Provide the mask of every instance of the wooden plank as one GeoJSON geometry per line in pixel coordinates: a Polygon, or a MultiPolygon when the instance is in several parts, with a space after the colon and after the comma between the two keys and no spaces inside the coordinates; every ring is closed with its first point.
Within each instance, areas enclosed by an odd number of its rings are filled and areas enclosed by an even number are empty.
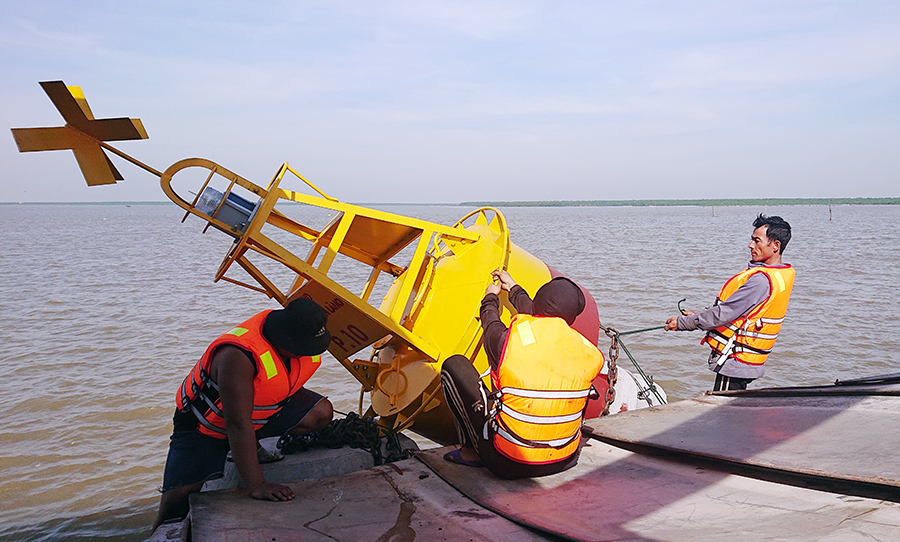
{"type": "Polygon", "coordinates": [[[709,396],[587,421],[586,425],[595,437],[607,442],[643,445],[770,469],[849,481],[900,488],[900,397],[854,395],[832,396],[709,396]]]}
{"type": "Polygon", "coordinates": [[[864,498],[852,497],[747,478],[724,472],[632,453],[597,441],[590,441],[583,449],[578,465],[560,474],[540,478],[508,481],[497,478],[485,469],[475,469],[442,461],[444,449],[421,452],[417,455],[452,486],[485,508],[524,525],[573,540],[596,541],[701,540],[826,540],[830,541],[894,539],[900,530],[900,504],[864,498]]]}
{"type": "Polygon", "coordinates": [[[191,496],[192,540],[198,542],[233,540],[265,542],[291,540],[318,542],[341,540],[359,542],[414,540],[448,540],[531,542],[547,539],[478,506],[454,490],[415,458],[342,476],[289,483],[298,497],[286,502],[253,501],[242,492],[224,491],[199,493],[191,496]]]}

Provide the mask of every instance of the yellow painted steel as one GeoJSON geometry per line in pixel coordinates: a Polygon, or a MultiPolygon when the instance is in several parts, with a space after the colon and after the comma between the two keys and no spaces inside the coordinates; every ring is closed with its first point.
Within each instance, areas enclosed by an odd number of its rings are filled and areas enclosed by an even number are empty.
{"type": "Polygon", "coordinates": [[[371,411],[396,428],[406,427],[443,442],[455,439],[451,416],[442,403],[438,378],[442,361],[453,354],[463,354],[473,360],[480,371],[488,367],[481,343],[480,301],[495,269],[508,269],[531,292],[551,278],[546,265],[511,243],[503,214],[493,208],[475,210],[451,227],[345,203],[329,196],[284,163],[265,189],[205,159],[187,159],[174,164],[160,178],[164,192],[179,206],[236,238],[215,277],[223,279],[264,292],[284,304],[297,297],[311,298],[329,311],[328,327],[333,337],[329,350],[370,394],[371,411]],[[197,208],[197,197],[190,204],[172,189],[172,177],[186,168],[205,168],[211,173],[196,193],[201,194],[213,175],[219,175],[229,182],[225,195],[236,185],[260,197],[252,217],[242,232],[197,208]],[[372,268],[363,291],[356,295],[331,277],[338,253],[372,268]],[[335,217],[321,229],[297,222],[275,209],[281,200],[332,210],[335,217]],[[263,256],[281,263],[296,275],[289,289],[281,290],[250,260],[250,256],[263,256]],[[266,224],[301,238],[309,244],[306,258],[301,258],[261,231],[266,224]],[[377,309],[368,299],[381,272],[394,276],[393,283],[377,309]],[[289,171],[319,195],[283,189],[279,186],[289,171]],[[227,273],[235,262],[257,281],[256,286],[228,278],[227,273]],[[395,263],[390,260],[408,246],[413,249],[409,262],[395,263]],[[373,352],[362,359],[353,358],[369,347],[373,352]]]}
{"type": "Polygon", "coordinates": [[[100,147],[107,147],[101,142],[140,139],[148,139],[147,134],[140,119],[119,118],[105,119],[95,119],[80,87],[68,87],[61,81],[41,82],[42,87],[60,112],[67,123],[64,127],[44,128],[29,128],[13,129],[12,132],[20,152],[29,152],[49,150],[72,150],[89,186],[104,184],[113,184],[124,179],[100,147]]]}
{"type": "MultiPolygon", "coordinates": [[[[550,271],[543,262],[511,243],[505,219],[497,209],[485,208],[471,212],[451,227],[337,201],[300,175],[285,162],[264,188],[211,161],[195,157],[176,162],[162,173],[105,144],[103,140],[147,138],[139,119],[94,119],[81,90],[59,82],[41,83],[68,123],[65,128],[13,129],[21,151],[73,148],[90,186],[121,177],[101,149],[108,150],[159,176],[163,192],[189,216],[194,215],[235,239],[215,274],[215,281],[223,280],[264,293],[283,305],[300,296],[312,299],[326,309],[332,341],[328,350],[362,386],[361,394],[370,394],[368,413],[380,416],[383,424],[399,429],[407,427],[439,442],[448,443],[456,440],[452,419],[440,393],[439,371],[443,360],[456,353],[469,357],[481,373],[487,368],[479,319],[480,303],[494,269],[506,269],[531,293],[550,279],[550,271]],[[301,223],[275,207],[279,205],[300,204],[332,212],[333,217],[323,228],[301,223]],[[341,255],[371,268],[362,291],[357,294],[341,284],[341,255]],[[192,188],[196,196],[187,201],[172,187],[173,177],[184,172],[180,179],[200,172],[205,180],[192,188]],[[393,278],[386,295],[377,307],[369,301],[378,280],[386,274],[393,278]],[[229,206],[232,201],[247,205],[245,220],[228,218],[229,206]],[[281,187],[288,172],[314,195],[281,187]],[[106,170],[98,157],[83,160],[83,148],[92,147],[110,167],[106,170]],[[251,279],[234,277],[235,262],[251,279]],[[278,277],[289,271],[289,285],[280,287],[278,277]],[[298,255],[297,245],[306,249],[306,256],[298,255]],[[211,189],[215,186],[225,186],[224,193],[211,189]]],[[[512,310],[503,294],[504,318],[508,324],[512,310]]]]}

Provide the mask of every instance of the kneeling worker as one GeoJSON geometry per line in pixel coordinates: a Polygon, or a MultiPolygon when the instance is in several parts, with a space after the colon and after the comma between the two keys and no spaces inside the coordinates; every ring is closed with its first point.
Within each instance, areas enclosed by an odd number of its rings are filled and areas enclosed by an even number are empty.
{"type": "Polygon", "coordinates": [[[602,353],[579,333],[570,327],[585,307],[584,294],[575,283],[564,277],[555,278],[541,287],[533,299],[504,272],[494,271],[493,276],[500,284],[490,284],[481,303],[480,315],[485,349],[495,392],[488,394],[482,387],[480,375],[467,358],[460,355],[450,357],[442,364],[441,381],[446,402],[454,416],[461,448],[445,455],[445,460],[470,466],[484,466],[499,477],[507,479],[542,476],[563,471],[575,465],[580,451],[582,421],[593,381],[602,369],[604,361],[602,353]],[[508,328],[500,321],[500,288],[509,292],[509,299],[517,311],[508,328]]]}
{"type": "Polygon", "coordinates": [[[258,439],[286,434],[299,435],[325,428],[333,418],[332,404],[326,399],[302,386],[320,366],[320,355],[329,346],[331,336],[326,328],[327,313],[312,300],[300,298],[290,302],[284,309],[263,311],[216,339],[187,376],[177,392],[177,407],[165,471],[159,510],[154,529],[166,520],[186,516],[189,507],[188,494],[200,491],[204,482],[222,476],[227,454],[230,448],[237,469],[251,497],[255,499],[275,501],[292,500],[295,495],[289,486],[265,482],[259,463],[275,459],[259,446],[258,439]]]}
{"type": "Polygon", "coordinates": [[[748,268],[728,280],[721,290],[713,306],[696,314],[686,310],[683,316],[669,318],[664,329],[682,331],[700,329],[708,332],[700,344],[707,343],[712,349],[708,360],[709,368],[716,373],[713,391],[746,389],[750,382],[764,375],[764,364],[773,346],[785,316],[796,272],[791,266],[782,262],[782,254],[791,238],[791,226],[780,217],[760,214],[753,223],[754,229],[749,246],[751,258],[748,268]]]}

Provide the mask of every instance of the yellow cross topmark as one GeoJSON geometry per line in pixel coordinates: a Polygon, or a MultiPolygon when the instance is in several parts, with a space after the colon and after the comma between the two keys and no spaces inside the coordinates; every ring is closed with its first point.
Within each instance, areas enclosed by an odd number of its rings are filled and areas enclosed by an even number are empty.
{"type": "Polygon", "coordinates": [[[123,178],[101,147],[101,142],[141,139],[147,139],[148,135],[139,119],[121,118],[95,119],[80,87],[74,86],[68,87],[61,81],[40,82],[40,84],[68,124],[62,127],[30,128],[11,129],[20,152],[27,152],[51,150],[72,150],[89,186],[105,184],[114,184],[123,178]]]}

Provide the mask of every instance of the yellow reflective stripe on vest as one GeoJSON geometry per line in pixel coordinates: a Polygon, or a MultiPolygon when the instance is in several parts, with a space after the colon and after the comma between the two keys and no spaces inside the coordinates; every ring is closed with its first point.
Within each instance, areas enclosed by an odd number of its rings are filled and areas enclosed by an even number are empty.
{"type": "Polygon", "coordinates": [[[272,356],[271,351],[267,351],[260,355],[260,359],[266,372],[267,379],[271,379],[278,375],[278,370],[274,360],[272,356]]]}
{"type": "Polygon", "coordinates": [[[311,356],[311,359],[313,363],[320,363],[321,361],[321,355],[314,355],[316,356],[311,356]]]}
{"type": "Polygon", "coordinates": [[[236,327],[225,333],[227,334],[237,336],[239,337],[243,335],[249,331],[248,329],[239,327],[236,327]]]}
{"type": "Polygon", "coordinates": [[[518,333],[523,347],[528,346],[535,343],[535,338],[530,323],[527,321],[521,321],[516,324],[516,329],[518,333]]]}

